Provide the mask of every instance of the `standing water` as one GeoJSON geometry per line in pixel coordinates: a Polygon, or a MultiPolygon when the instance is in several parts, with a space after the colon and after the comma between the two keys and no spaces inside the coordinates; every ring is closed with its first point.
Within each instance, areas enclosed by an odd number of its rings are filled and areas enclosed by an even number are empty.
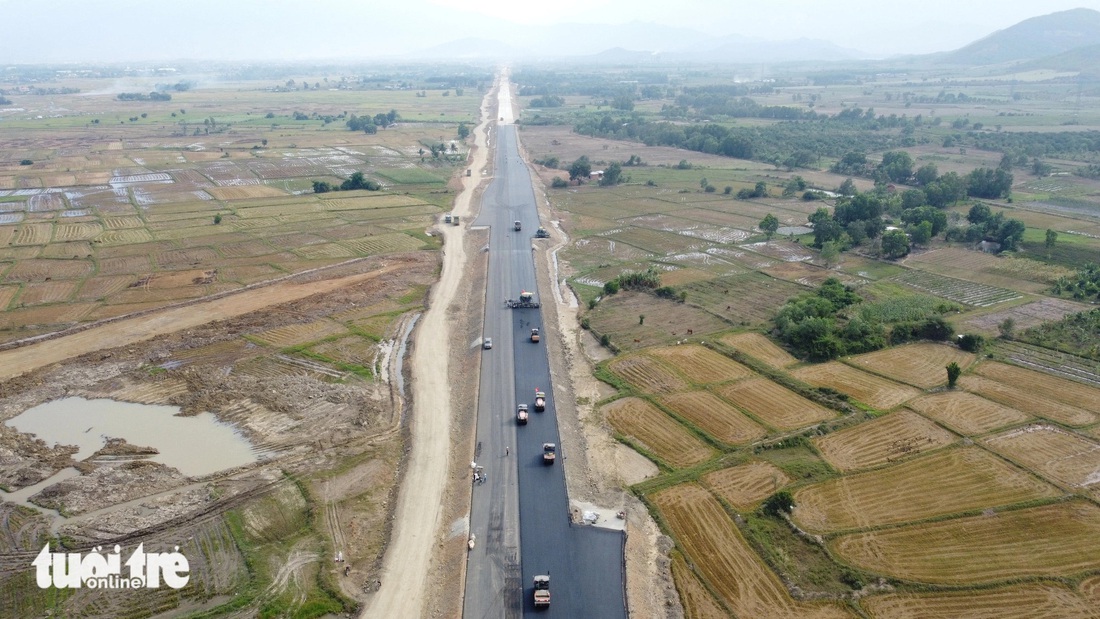
{"type": "Polygon", "coordinates": [[[255,462],[259,459],[253,448],[240,433],[208,412],[186,417],[177,416],[178,407],[129,403],[105,399],[89,400],[77,397],[69,397],[33,407],[8,421],[7,425],[23,433],[31,433],[48,444],[76,445],[79,449],[72,459],[83,460],[104,446],[107,438],[122,438],[132,445],[155,448],[160,453],[147,458],[177,469],[185,475],[196,477],[255,462]]]}

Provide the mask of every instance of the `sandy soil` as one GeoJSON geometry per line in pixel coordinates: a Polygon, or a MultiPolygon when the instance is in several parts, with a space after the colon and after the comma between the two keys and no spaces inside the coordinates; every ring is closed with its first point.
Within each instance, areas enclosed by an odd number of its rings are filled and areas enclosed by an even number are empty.
{"type": "MultiPolygon", "coordinates": [[[[441,343],[453,342],[451,307],[458,299],[459,283],[469,263],[465,246],[466,226],[444,226],[439,229],[444,235],[443,267],[438,284],[432,290],[429,309],[422,317],[415,333],[411,359],[411,411],[409,455],[393,518],[394,526],[383,564],[381,584],[367,601],[362,617],[423,617],[433,550],[442,534],[443,498],[449,475],[452,410],[449,355],[439,355],[441,343]]],[[[471,176],[461,176],[462,188],[456,198],[453,212],[466,221],[470,219],[472,199],[488,161],[487,130],[491,123],[496,94],[496,88],[486,96],[481,109],[482,121],[473,132],[475,144],[469,165],[471,176]]]]}

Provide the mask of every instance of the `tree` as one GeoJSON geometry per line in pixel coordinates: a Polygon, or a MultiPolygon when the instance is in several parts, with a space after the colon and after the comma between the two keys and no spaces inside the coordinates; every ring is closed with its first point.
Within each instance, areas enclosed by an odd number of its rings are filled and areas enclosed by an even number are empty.
{"type": "Polygon", "coordinates": [[[598,183],[601,186],[613,186],[623,182],[622,173],[622,165],[616,161],[608,165],[598,183]]]}
{"type": "Polygon", "coordinates": [[[313,189],[314,193],[326,193],[332,191],[332,186],[328,182],[320,181],[313,181],[313,189]]]}
{"type": "Polygon", "coordinates": [[[970,208],[967,215],[967,220],[972,224],[982,224],[991,218],[992,212],[989,206],[979,202],[970,208]]]}
{"type": "Polygon", "coordinates": [[[1047,229],[1045,235],[1045,246],[1048,251],[1052,249],[1055,245],[1058,236],[1057,232],[1051,229],[1047,229]]]}
{"type": "Polygon", "coordinates": [[[855,186],[854,182],[852,178],[847,178],[839,187],[837,193],[841,194],[846,196],[855,195],[858,191],[855,186]]]}
{"type": "Polygon", "coordinates": [[[783,490],[774,494],[764,501],[761,508],[765,514],[778,517],[781,512],[790,513],[793,509],[795,504],[792,496],[789,491],[783,490]]]}
{"type": "Polygon", "coordinates": [[[464,140],[470,135],[470,130],[466,124],[467,123],[459,123],[457,131],[457,135],[460,140],[464,140]]]}
{"type": "Polygon", "coordinates": [[[569,169],[569,177],[571,181],[576,181],[580,182],[582,178],[589,178],[591,174],[591,164],[587,156],[583,155],[573,162],[569,169]]]}
{"type": "Polygon", "coordinates": [[[760,229],[764,232],[769,241],[776,232],[779,226],[779,219],[770,213],[763,218],[759,224],[760,229]]]}
{"type": "Polygon", "coordinates": [[[825,262],[826,266],[831,268],[835,264],[840,253],[839,242],[835,241],[831,241],[823,244],[821,251],[821,259],[825,262]]]}
{"type": "Polygon", "coordinates": [[[998,241],[1001,246],[1001,250],[1005,250],[1010,251],[1015,250],[1022,239],[1027,227],[1021,220],[1010,218],[1002,222],[996,232],[998,241]]]}
{"type": "Polygon", "coordinates": [[[909,229],[913,245],[927,246],[932,237],[932,223],[929,221],[923,221],[909,229]]]}
{"type": "Polygon", "coordinates": [[[1015,321],[1011,318],[1007,318],[998,325],[999,334],[1002,339],[1009,340],[1014,339],[1015,321]]]}
{"type": "Polygon", "coordinates": [[[213,219],[214,226],[220,224],[222,220],[222,216],[220,214],[216,214],[213,219]]]}
{"type": "Polygon", "coordinates": [[[754,197],[767,197],[767,184],[763,181],[758,181],[755,186],[754,191],[754,197]]]}
{"type": "Polygon", "coordinates": [[[993,199],[1006,197],[1010,194],[1013,181],[1013,175],[1001,167],[994,170],[986,168],[977,168],[967,175],[967,194],[974,197],[993,199]]]}
{"type": "Polygon", "coordinates": [[[905,232],[898,229],[888,231],[883,234],[881,244],[883,255],[888,259],[894,259],[902,257],[908,254],[910,250],[910,244],[909,239],[905,232]]]}
{"type": "Polygon", "coordinates": [[[911,157],[906,151],[890,151],[884,153],[882,161],[877,169],[880,172],[888,179],[893,182],[902,183],[907,181],[913,174],[912,168],[913,162],[911,157]]]}
{"type": "Polygon", "coordinates": [[[644,325],[645,314],[640,314],[639,317],[639,326],[644,325]]]}
{"type": "Polygon", "coordinates": [[[552,179],[551,186],[554,188],[565,188],[569,186],[569,182],[565,180],[558,176],[556,176],[552,179]]]}
{"type": "Polygon", "coordinates": [[[948,379],[948,388],[954,388],[959,377],[962,371],[957,362],[953,361],[946,366],[946,370],[948,379]]]}
{"type": "Polygon", "coordinates": [[[915,174],[916,183],[921,186],[926,186],[936,181],[938,177],[938,169],[934,163],[928,163],[917,170],[915,174]]]}

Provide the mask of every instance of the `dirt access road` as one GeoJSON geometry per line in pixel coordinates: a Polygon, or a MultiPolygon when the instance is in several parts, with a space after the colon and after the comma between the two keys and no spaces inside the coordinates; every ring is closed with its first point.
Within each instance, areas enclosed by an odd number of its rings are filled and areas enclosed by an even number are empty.
{"type": "MultiPolygon", "coordinates": [[[[452,410],[450,402],[449,357],[445,348],[454,340],[448,310],[458,294],[459,282],[468,264],[464,244],[465,226],[443,226],[444,250],[442,273],[430,296],[429,306],[416,330],[411,358],[411,379],[412,409],[410,423],[410,451],[394,516],[394,527],[383,563],[381,585],[368,601],[361,617],[420,617],[423,613],[428,574],[442,523],[444,489],[448,479],[452,410]]],[[[511,123],[511,92],[505,75],[487,95],[481,106],[482,121],[474,130],[474,146],[470,163],[471,175],[462,177],[462,188],[456,197],[453,212],[468,222],[471,217],[471,201],[488,161],[488,130],[494,119],[495,97],[499,97],[500,115],[511,123]]]]}
{"type": "Polygon", "coordinates": [[[136,317],[113,321],[103,325],[21,347],[0,352],[0,381],[55,363],[93,352],[143,342],[158,336],[250,313],[272,306],[335,290],[377,277],[400,267],[400,263],[390,264],[372,272],[325,280],[300,282],[284,281],[233,294],[220,298],[157,311],[136,317]]]}

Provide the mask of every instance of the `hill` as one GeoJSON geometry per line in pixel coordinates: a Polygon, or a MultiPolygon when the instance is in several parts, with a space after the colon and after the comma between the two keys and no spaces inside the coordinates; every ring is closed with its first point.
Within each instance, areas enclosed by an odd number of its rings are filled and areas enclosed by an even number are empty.
{"type": "Polygon", "coordinates": [[[1100,12],[1090,9],[1078,8],[1028,19],[1008,28],[993,33],[962,48],[946,54],[939,59],[940,63],[967,65],[984,65],[1038,59],[1047,56],[1052,56],[1078,48],[1100,44],[1100,12]]]}

